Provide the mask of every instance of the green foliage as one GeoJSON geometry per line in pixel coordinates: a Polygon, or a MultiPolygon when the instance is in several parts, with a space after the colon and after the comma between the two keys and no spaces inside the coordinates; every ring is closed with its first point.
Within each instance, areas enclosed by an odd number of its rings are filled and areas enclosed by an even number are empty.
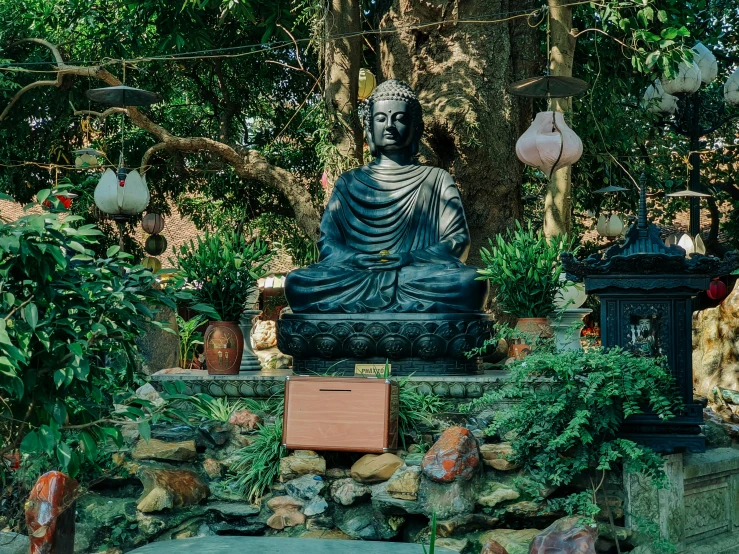
{"type": "MultiPolygon", "coordinates": [[[[608,350],[592,349],[585,351],[557,353],[537,350],[510,366],[510,379],[505,387],[470,404],[468,408],[486,407],[502,401],[512,401],[505,410],[498,411],[489,432],[510,436],[514,454],[513,461],[520,463],[536,485],[534,491],[550,486],[570,485],[578,476],[592,472],[601,473],[615,469],[616,464],[623,464],[628,471],[644,473],[659,484],[664,482],[663,459],[650,449],[616,436],[619,426],[627,416],[642,413],[642,406],[647,406],[661,418],[666,419],[674,416],[681,408],[673,379],[663,360],[633,356],[617,347],[608,350]]],[[[556,501],[553,507],[589,517],[598,513],[595,498],[599,486],[593,485],[586,495],[572,496],[556,501]]]]}
{"type": "Polygon", "coordinates": [[[546,239],[541,230],[534,231],[531,224],[524,228],[517,221],[514,229],[508,229],[504,235],[498,234],[494,241],[489,239],[490,249],[481,248],[481,257],[485,267],[479,271],[481,277],[477,279],[488,279],[495,290],[495,299],[503,310],[519,318],[544,317],[555,310],[554,298],[563,285],[559,279],[562,269],[559,257],[562,252],[573,251],[574,240],[565,236],[546,239]]]}
{"type": "Polygon", "coordinates": [[[434,394],[424,394],[418,391],[416,386],[411,385],[409,377],[399,380],[399,404],[398,433],[404,449],[406,445],[406,436],[419,434],[421,426],[430,422],[432,415],[442,412],[447,406],[442,397],[434,394]]]}
{"type": "Polygon", "coordinates": [[[192,368],[192,359],[197,355],[196,351],[196,347],[203,344],[203,334],[195,330],[205,322],[205,318],[199,314],[187,321],[177,314],[176,318],[178,326],[180,341],[180,367],[184,369],[192,368]]]}
{"type": "Polygon", "coordinates": [[[258,239],[251,239],[235,232],[218,232],[214,233],[206,231],[205,235],[197,238],[197,243],[184,244],[177,255],[176,262],[182,274],[195,287],[180,297],[189,301],[193,310],[203,313],[212,319],[224,321],[238,321],[247,301],[258,289],[257,280],[264,275],[266,265],[271,257],[266,243],[258,239]]]}
{"type": "Polygon", "coordinates": [[[204,393],[198,393],[189,397],[183,396],[179,399],[186,399],[194,413],[200,416],[211,420],[223,422],[228,422],[233,412],[244,408],[244,404],[241,400],[233,401],[223,397],[216,398],[204,393]]]}
{"type": "Polygon", "coordinates": [[[272,425],[259,426],[253,443],[236,452],[234,456],[235,460],[231,467],[231,472],[235,474],[229,481],[248,498],[250,502],[255,502],[264,495],[279,474],[280,459],[286,455],[287,451],[282,445],[282,417],[278,416],[272,425]]]}
{"type": "MultiPolygon", "coordinates": [[[[104,258],[96,258],[91,250],[102,233],[92,225],[80,225],[80,217],[70,216],[63,219],[55,213],[26,214],[16,221],[0,225],[0,396],[0,453],[12,452],[19,448],[22,456],[46,459],[47,467],[58,468],[73,476],[77,474],[82,463],[96,464],[100,445],[109,440],[120,445],[122,438],[114,423],[136,420],[143,437],[150,424],[165,416],[166,408],[156,408],[149,402],[136,398],[130,390],[138,360],[138,352],[135,340],[152,326],[167,327],[151,320],[153,305],[162,304],[175,307],[166,290],[160,289],[153,274],[140,266],[131,265],[131,255],[119,252],[118,246],[109,247],[104,258]]],[[[55,208],[60,208],[53,195],[64,191],[38,191],[39,201],[51,197],[55,208]]]]}
{"type": "Polygon", "coordinates": [[[431,531],[429,541],[429,549],[427,550],[425,545],[422,545],[423,547],[424,554],[434,554],[437,534],[437,521],[436,514],[435,510],[432,514],[432,517],[430,527],[431,531]]]}

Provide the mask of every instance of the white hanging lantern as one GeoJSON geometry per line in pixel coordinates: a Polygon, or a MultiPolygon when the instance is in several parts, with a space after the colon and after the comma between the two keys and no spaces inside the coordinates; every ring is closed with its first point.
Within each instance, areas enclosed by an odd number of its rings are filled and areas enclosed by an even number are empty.
{"type": "Polygon", "coordinates": [[[737,69],[729,77],[724,85],[724,97],[726,102],[731,105],[739,105],[739,69],[737,69]]]}
{"type": "Polygon", "coordinates": [[[149,203],[150,194],[144,178],[135,170],[127,174],[121,166],[118,175],[110,168],[106,169],[94,191],[94,200],[97,207],[107,214],[115,216],[131,216],[141,213],[149,203]]]}
{"type": "Polygon", "coordinates": [[[656,79],[653,84],[648,87],[643,97],[643,107],[648,111],[652,113],[674,114],[677,109],[677,97],[665,92],[660,81],[656,79]]]}
{"type": "Polygon", "coordinates": [[[622,232],[624,228],[624,225],[621,219],[617,214],[613,214],[609,217],[603,214],[601,214],[598,220],[596,228],[598,233],[602,236],[609,238],[613,238],[619,236],[622,232]]]}
{"type": "Polygon", "coordinates": [[[376,77],[370,70],[363,68],[359,69],[358,88],[358,100],[363,101],[368,98],[376,87],[376,77]]]}
{"type": "Polygon", "coordinates": [[[716,59],[712,52],[705,46],[699,42],[693,47],[694,55],[694,61],[699,67],[701,74],[701,81],[705,84],[712,82],[717,77],[718,71],[718,64],[716,59]]]}
{"type": "Polygon", "coordinates": [[[678,72],[674,79],[670,79],[662,81],[662,85],[665,92],[672,95],[681,94],[691,94],[697,91],[700,87],[702,78],[700,69],[695,61],[690,64],[683,62],[679,63],[678,72]]]}
{"type": "Polygon", "coordinates": [[[685,250],[687,256],[689,257],[694,251],[694,245],[693,241],[689,235],[683,234],[678,241],[677,245],[685,250]]]}
{"type": "Polygon", "coordinates": [[[530,128],[518,139],[516,146],[516,154],[523,163],[540,169],[549,177],[557,170],[572,165],[580,159],[583,151],[582,141],[576,133],[568,127],[561,112],[538,112],[530,128]]]}

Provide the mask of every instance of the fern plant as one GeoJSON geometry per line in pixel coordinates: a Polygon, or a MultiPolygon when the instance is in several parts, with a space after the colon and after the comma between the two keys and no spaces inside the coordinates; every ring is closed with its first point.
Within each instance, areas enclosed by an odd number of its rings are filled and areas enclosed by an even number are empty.
{"type": "Polygon", "coordinates": [[[466,409],[480,409],[502,401],[507,403],[507,409],[496,411],[496,419],[487,432],[510,436],[514,454],[511,461],[521,464],[535,485],[529,492],[536,494],[545,487],[570,485],[579,476],[590,474],[592,486],[585,495],[578,493],[557,501],[549,507],[593,518],[598,512],[597,495],[605,473],[621,462],[630,471],[642,473],[652,478],[656,485],[664,483],[663,459],[648,448],[617,436],[619,427],[626,417],[644,412],[642,407],[648,407],[662,419],[670,418],[680,411],[681,405],[674,380],[663,359],[638,358],[619,348],[605,350],[592,348],[586,351],[554,353],[543,350],[534,352],[510,366],[510,378],[501,390],[488,394],[468,405],[466,409]]]}

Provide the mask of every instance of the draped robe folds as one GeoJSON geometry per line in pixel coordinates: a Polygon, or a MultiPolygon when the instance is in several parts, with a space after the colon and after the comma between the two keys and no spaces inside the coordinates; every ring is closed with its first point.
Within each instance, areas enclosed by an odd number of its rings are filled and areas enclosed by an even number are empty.
{"type": "Polygon", "coordinates": [[[458,189],[451,176],[442,169],[418,165],[389,168],[372,164],[343,173],[337,182],[322,219],[318,244],[320,256],[318,263],[292,272],[286,278],[285,293],[294,313],[357,313],[380,312],[413,313],[481,312],[488,293],[488,282],[476,280],[477,268],[463,265],[469,251],[470,239],[458,189]],[[392,254],[409,253],[413,259],[409,265],[392,270],[357,268],[352,261],[357,254],[379,254],[384,249],[392,254]]]}

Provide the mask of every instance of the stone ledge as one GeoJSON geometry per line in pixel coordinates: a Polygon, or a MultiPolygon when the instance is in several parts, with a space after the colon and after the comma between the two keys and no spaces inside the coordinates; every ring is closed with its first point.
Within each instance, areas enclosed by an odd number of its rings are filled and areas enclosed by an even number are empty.
{"type": "MultiPolygon", "coordinates": [[[[223,396],[238,397],[267,397],[283,394],[285,378],[293,374],[290,370],[264,370],[256,372],[243,372],[237,375],[208,375],[207,371],[199,370],[185,370],[177,368],[172,368],[159,371],[152,376],[152,385],[161,390],[163,382],[180,381],[187,385],[187,393],[191,394],[203,392],[215,397],[223,396]]],[[[500,388],[507,379],[509,372],[502,370],[489,370],[479,375],[463,376],[418,376],[404,377],[418,387],[419,392],[426,394],[433,393],[443,397],[462,399],[479,398],[488,391],[500,388]]]]}
{"type": "Polygon", "coordinates": [[[684,455],[684,478],[686,481],[703,477],[715,477],[719,474],[724,473],[739,473],[739,449],[731,448],[716,448],[703,453],[690,453],[684,455]]]}

